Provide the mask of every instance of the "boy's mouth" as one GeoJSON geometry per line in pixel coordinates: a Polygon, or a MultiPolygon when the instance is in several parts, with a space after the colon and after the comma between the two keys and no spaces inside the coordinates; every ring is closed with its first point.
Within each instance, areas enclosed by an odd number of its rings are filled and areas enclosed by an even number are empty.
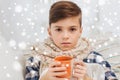
{"type": "Polygon", "coordinates": [[[62,45],[66,46],[72,44],[69,42],[65,42],[61,43],[62,45]]]}
{"type": "Polygon", "coordinates": [[[72,44],[69,42],[62,42],[64,43],[60,43],[63,44],[72,44]]]}

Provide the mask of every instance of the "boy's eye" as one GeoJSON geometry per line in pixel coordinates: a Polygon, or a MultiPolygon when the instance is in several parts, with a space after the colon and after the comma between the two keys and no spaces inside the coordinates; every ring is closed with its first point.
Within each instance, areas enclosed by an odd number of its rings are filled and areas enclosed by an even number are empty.
{"type": "Polygon", "coordinates": [[[61,31],[61,29],[59,28],[57,29],[55,30],[57,31],[61,31]]]}
{"type": "Polygon", "coordinates": [[[76,28],[71,28],[70,31],[76,31],[76,28]]]}

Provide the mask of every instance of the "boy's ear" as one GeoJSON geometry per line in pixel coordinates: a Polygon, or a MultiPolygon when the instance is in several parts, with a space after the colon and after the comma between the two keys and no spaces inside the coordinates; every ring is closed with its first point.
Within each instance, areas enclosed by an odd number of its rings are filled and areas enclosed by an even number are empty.
{"type": "Polygon", "coordinates": [[[51,35],[51,31],[49,26],[47,30],[49,35],[50,37],[51,35]]]}

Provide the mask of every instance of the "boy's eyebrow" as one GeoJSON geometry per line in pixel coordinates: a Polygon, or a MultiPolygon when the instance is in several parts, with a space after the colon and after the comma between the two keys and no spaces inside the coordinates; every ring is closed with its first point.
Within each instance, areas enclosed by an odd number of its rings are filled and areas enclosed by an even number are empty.
{"type": "Polygon", "coordinates": [[[72,25],[74,26],[69,26],[72,27],[78,27],[76,26],[72,25]]]}
{"type": "MultiPolygon", "coordinates": [[[[62,26],[55,26],[55,28],[60,28],[64,26],[62,26]]],[[[69,27],[78,27],[74,25],[72,26],[69,27]]]]}
{"type": "Polygon", "coordinates": [[[56,26],[53,28],[59,28],[63,26],[61,26],[56,26]]]}

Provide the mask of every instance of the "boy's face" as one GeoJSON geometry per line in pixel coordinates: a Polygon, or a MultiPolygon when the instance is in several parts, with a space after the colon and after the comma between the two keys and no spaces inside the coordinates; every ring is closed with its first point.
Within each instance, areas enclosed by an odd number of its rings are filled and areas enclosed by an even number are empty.
{"type": "Polygon", "coordinates": [[[55,23],[51,23],[51,26],[48,28],[48,32],[52,40],[54,41],[55,45],[64,51],[66,51],[74,48],[76,45],[80,36],[81,36],[82,30],[82,29],[80,25],[80,19],[79,21],[80,16],[76,16],[74,17],[66,18],[58,21],[55,23]]]}

